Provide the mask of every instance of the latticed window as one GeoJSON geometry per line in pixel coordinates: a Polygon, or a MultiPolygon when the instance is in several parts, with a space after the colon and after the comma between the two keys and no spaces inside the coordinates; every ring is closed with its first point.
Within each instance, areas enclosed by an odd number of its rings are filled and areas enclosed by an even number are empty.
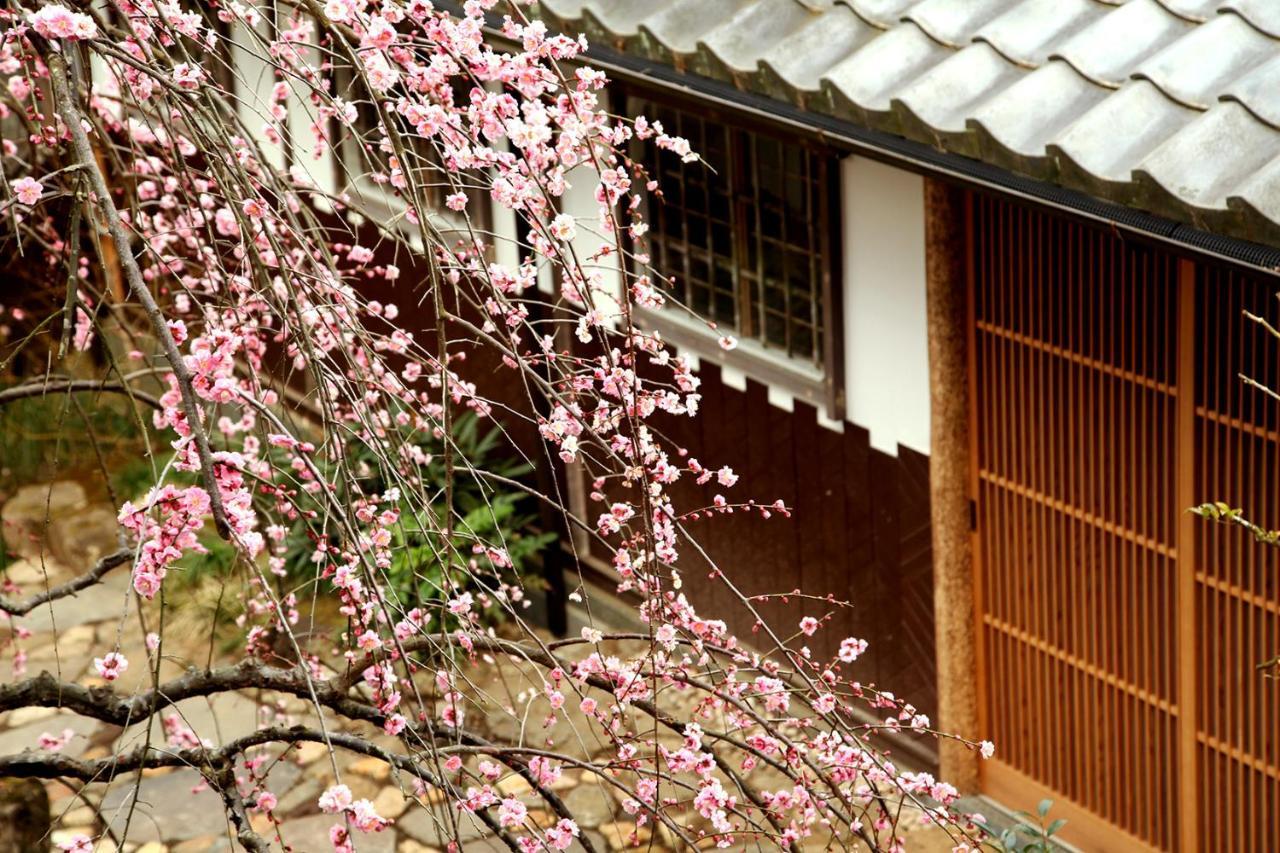
{"type": "Polygon", "coordinates": [[[770,349],[821,367],[826,363],[824,339],[831,312],[823,294],[831,273],[830,222],[835,203],[831,180],[837,162],[826,152],[764,132],[727,125],[711,117],[647,100],[631,99],[628,112],[661,122],[666,133],[686,138],[704,162],[684,163],[678,155],[646,144],[641,155],[650,175],[658,181],[660,195],[649,199],[650,245],[654,268],[672,280],[674,297],[697,313],[743,339],[754,340],[770,349]]]}

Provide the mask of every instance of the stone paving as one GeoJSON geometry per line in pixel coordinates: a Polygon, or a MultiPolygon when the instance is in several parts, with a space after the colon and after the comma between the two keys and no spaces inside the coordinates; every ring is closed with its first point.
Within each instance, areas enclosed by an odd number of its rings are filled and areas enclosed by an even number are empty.
{"type": "MultiPolygon", "coordinates": [[[[53,844],[81,833],[98,839],[96,850],[106,853],[198,853],[240,850],[231,839],[221,802],[193,768],[148,771],[76,791],[59,782],[46,783],[54,821],[53,844]]],[[[355,797],[372,799],[379,814],[395,820],[390,830],[356,837],[358,853],[429,853],[444,848],[453,837],[452,821],[459,819],[438,790],[415,798],[380,760],[330,753],[322,744],[307,743],[294,749],[270,769],[270,788],[279,798],[277,827],[255,814],[255,826],[266,838],[279,839],[299,853],[327,853],[333,816],[320,814],[316,799],[333,780],[334,761],[355,797]]],[[[69,579],[116,546],[114,516],[109,507],[91,503],[74,483],[21,489],[0,511],[6,545],[23,556],[6,573],[28,593],[69,579]],[[50,537],[39,536],[47,515],[50,537]]],[[[138,613],[122,619],[129,588],[127,570],[116,570],[97,588],[38,609],[19,623],[35,632],[25,642],[28,675],[45,670],[84,684],[101,683],[92,667],[92,658],[117,645],[135,665],[113,686],[122,693],[146,686],[149,679],[138,613]],[[60,639],[52,643],[54,624],[60,639]]],[[[615,790],[599,784],[595,776],[568,769],[555,787],[599,852],[637,847],[659,853],[681,844],[666,828],[637,828],[620,807],[615,790]]],[[[119,747],[133,748],[146,738],[145,724],[123,730],[53,709],[23,709],[0,715],[0,754],[12,754],[34,746],[40,734],[73,733],[63,753],[77,757],[101,759],[119,747]]],[[[227,694],[210,701],[198,699],[177,704],[184,723],[197,734],[217,743],[259,727],[258,704],[249,695],[227,694]]],[[[189,663],[218,662],[205,604],[177,608],[165,630],[166,656],[161,678],[179,675],[189,663]]],[[[585,758],[603,752],[603,744],[586,743],[568,718],[543,732],[537,707],[523,720],[502,713],[477,722],[490,737],[554,740],[562,750],[573,744],[585,758]]],[[[474,689],[496,695],[519,689],[521,676],[495,661],[473,678],[474,689]]],[[[548,825],[556,819],[517,776],[500,781],[505,795],[525,798],[533,818],[548,825]]],[[[505,846],[485,836],[481,826],[463,821],[457,828],[464,851],[505,850],[505,846]]],[[[940,832],[912,831],[912,850],[945,851],[952,845],[940,832]]],[[[316,723],[305,704],[292,700],[283,704],[296,722],[316,723]]],[[[152,721],[152,742],[164,743],[158,721],[152,721]]],[[[0,661],[0,677],[11,678],[10,661],[0,661]]],[[[376,732],[371,738],[390,747],[390,740],[376,732]]],[[[0,654],[12,655],[8,644],[0,654]]]]}

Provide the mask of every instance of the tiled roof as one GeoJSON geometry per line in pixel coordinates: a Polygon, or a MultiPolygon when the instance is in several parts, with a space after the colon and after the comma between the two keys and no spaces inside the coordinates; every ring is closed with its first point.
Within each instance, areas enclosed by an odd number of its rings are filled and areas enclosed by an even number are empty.
{"type": "Polygon", "coordinates": [[[1209,231],[1280,247],[1280,0],[542,0],[542,15],[565,30],[583,32],[593,41],[818,111],[1184,222],[1209,231]]]}

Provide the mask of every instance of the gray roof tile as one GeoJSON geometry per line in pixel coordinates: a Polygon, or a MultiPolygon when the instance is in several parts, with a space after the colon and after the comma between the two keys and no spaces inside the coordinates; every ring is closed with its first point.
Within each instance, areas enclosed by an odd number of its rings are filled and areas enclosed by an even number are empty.
{"type": "Polygon", "coordinates": [[[1227,85],[1277,53],[1280,47],[1275,40],[1265,36],[1235,14],[1220,15],[1195,28],[1187,35],[1175,41],[1141,64],[1134,75],[1150,80],[1169,97],[1193,108],[1208,109],[1227,85]]]}
{"type": "Polygon", "coordinates": [[[767,92],[778,98],[784,91],[788,100],[795,100],[805,92],[821,89],[821,77],[845,57],[849,56],[881,34],[880,30],[858,18],[851,9],[842,5],[834,7],[828,14],[811,16],[807,23],[762,53],[760,60],[762,85],[767,92]]]}
{"type": "Polygon", "coordinates": [[[878,37],[830,69],[824,76],[824,84],[840,112],[889,112],[890,98],[904,86],[955,53],[930,38],[914,25],[905,23],[878,37]]]}
{"type": "Polygon", "coordinates": [[[558,26],[691,72],[730,81],[733,85],[939,146],[943,149],[1225,233],[1280,245],[1280,0],[542,0],[541,13],[558,26]]]}
{"type": "Polygon", "coordinates": [[[1193,22],[1202,23],[1214,16],[1221,4],[1221,0],[1158,0],[1161,4],[1171,11],[1193,22]]]}
{"type": "Polygon", "coordinates": [[[1254,116],[1275,128],[1280,130],[1280,56],[1274,56],[1239,79],[1226,86],[1222,96],[1223,100],[1235,100],[1244,105],[1254,116]]]}
{"type": "Polygon", "coordinates": [[[1079,72],[1100,85],[1117,88],[1133,73],[1137,65],[1188,33],[1195,25],[1173,14],[1153,0],[1131,0],[1123,6],[1096,19],[1087,27],[1061,42],[1052,52],[1052,57],[1064,59],[1079,72]],[[1143,38],[1135,38],[1134,33],[1141,33],[1143,38]]]}
{"type": "Polygon", "coordinates": [[[848,7],[864,21],[882,29],[890,29],[901,21],[901,15],[920,0],[835,0],[838,4],[848,7]]]}
{"type": "Polygon", "coordinates": [[[1202,114],[1151,152],[1134,170],[1136,178],[1150,196],[1153,209],[1163,212],[1174,212],[1188,204],[1201,216],[1226,210],[1228,197],[1259,168],[1280,154],[1280,140],[1271,128],[1257,121],[1238,103],[1223,103],[1202,114]]]}
{"type": "Polygon", "coordinates": [[[1247,20],[1258,29],[1271,36],[1280,38],[1280,5],[1273,0],[1233,0],[1233,2],[1224,2],[1219,4],[1219,11],[1233,11],[1247,20]]]}
{"type": "Polygon", "coordinates": [[[1018,5],[1021,0],[923,0],[902,13],[902,19],[914,23],[931,37],[945,45],[955,48],[962,48],[968,44],[979,29],[988,22],[1018,5]]]}
{"type": "Polygon", "coordinates": [[[1046,179],[1051,178],[1053,169],[1045,147],[1081,115],[1105,99],[1109,93],[1090,82],[1065,63],[1053,62],[1023,77],[997,94],[976,110],[968,120],[968,127],[979,135],[981,140],[982,158],[1014,170],[1046,179]],[[1039,121],[1029,123],[1025,117],[1031,112],[1039,113],[1039,121]]]}
{"type": "Polygon", "coordinates": [[[1043,64],[1056,46],[1106,14],[1107,8],[1094,0],[1025,0],[983,26],[972,37],[990,44],[1010,61],[1034,68],[1043,64]]]}
{"type": "Polygon", "coordinates": [[[714,78],[731,79],[754,74],[767,49],[795,34],[816,19],[827,17],[823,12],[802,5],[794,0],[759,0],[738,10],[736,14],[705,35],[698,43],[701,62],[695,62],[692,68],[714,78]]]}
{"type": "Polygon", "coordinates": [[[984,102],[1019,78],[1025,71],[1009,63],[988,45],[979,42],[953,54],[899,90],[893,101],[895,108],[904,109],[923,125],[914,135],[926,141],[941,141],[941,133],[959,137],[966,129],[966,119],[984,102]]]}
{"type": "Polygon", "coordinates": [[[1150,82],[1138,80],[1129,82],[1079,117],[1045,148],[1056,160],[1065,184],[1106,197],[1122,198],[1122,188],[1130,183],[1132,169],[1159,145],[1179,132],[1200,113],[1169,100],[1150,82]]]}

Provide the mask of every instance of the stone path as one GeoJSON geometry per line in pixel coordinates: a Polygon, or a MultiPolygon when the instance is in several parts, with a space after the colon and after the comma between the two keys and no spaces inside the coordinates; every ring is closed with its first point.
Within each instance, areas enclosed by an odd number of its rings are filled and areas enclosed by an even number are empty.
{"type": "MultiPolygon", "coordinates": [[[[53,844],[82,833],[95,838],[102,853],[228,853],[241,849],[231,839],[220,798],[203,785],[196,769],[153,770],[75,791],[59,782],[46,783],[55,822],[53,844]]],[[[281,840],[298,853],[328,853],[332,816],[320,814],[316,799],[332,781],[334,760],[355,797],[372,799],[379,814],[395,820],[390,830],[356,837],[358,853],[430,853],[444,848],[453,836],[452,821],[459,818],[437,791],[415,799],[381,761],[341,754],[331,757],[323,744],[303,744],[271,767],[269,788],[279,797],[280,826],[272,826],[263,815],[254,815],[255,828],[266,837],[281,840]]],[[[77,485],[62,483],[22,490],[0,510],[6,544],[24,557],[6,573],[28,593],[68,580],[116,545],[114,515],[108,506],[91,505],[77,485]],[[47,542],[39,534],[47,515],[51,534],[47,542]]],[[[23,642],[29,675],[46,669],[85,684],[101,683],[91,665],[93,657],[117,646],[135,665],[114,686],[123,693],[147,685],[143,634],[136,613],[121,619],[128,596],[128,571],[116,570],[95,590],[38,609],[19,623],[35,633],[23,642]],[[57,625],[59,641],[54,646],[52,626],[57,625]]],[[[633,847],[661,853],[680,844],[665,828],[637,828],[621,808],[615,790],[569,769],[555,786],[597,851],[615,851],[633,847]]],[[[0,755],[34,747],[39,735],[72,732],[64,754],[99,759],[122,747],[131,748],[145,741],[145,724],[122,730],[51,709],[24,709],[0,715],[0,755]]],[[[215,743],[259,727],[258,704],[247,695],[227,694],[212,701],[193,700],[177,704],[185,725],[215,743]]],[[[208,616],[178,608],[167,631],[162,678],[179,674],[190,661],[202,664],[219,650],[211,643],[208,616]]],[[[500,714],[477,723],[491,736],[557,741],[563,748],[577,737],[572,722],[564,719],[550,730],[540,731],[536,711],[524,722],[500,714]]],[[[522,676],[495,662],[475,678],[477,689],[498,695],[520,683],[522,676]]],[[[555,819],[518,776],[499,782],[506,795],[523,797],[535,819],[550,825],[555,819]]],[[[458,829],[464,851],[506,850],[505,846],[485,837],[482,826],[463,820],[458,829]]],[[[914,831],[912,850],[949,851],[952,845],[943,835],[914,831]]],[[[292,699],[283,705],[295,722],[316,722],[305,705],[292,699]]],[[[158,720],[152,722],[152,741],[164,743],[158,720]]],[[[595,745],[578,742],[584,758],[597,751],[595,745]]],[[[0,671],[8,679],[9,660],[2,660],[0,671]]],[[[9,657],[13,650],[6,643],[0,653],[9,657]]]]}

